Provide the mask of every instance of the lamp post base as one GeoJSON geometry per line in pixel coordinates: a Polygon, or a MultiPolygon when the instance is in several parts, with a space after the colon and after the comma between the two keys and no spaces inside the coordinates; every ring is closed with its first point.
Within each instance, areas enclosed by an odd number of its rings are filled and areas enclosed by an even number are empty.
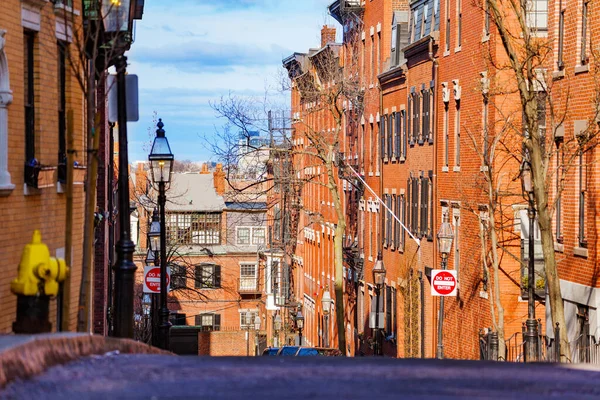
{"type": "Polygon", "coordinates": [[[17,313],[16,320],[13,324],[13,332],[17,334],[34,334],[51,332],[52,325],[49,320],[49,296],[31,296],[17,295],[17,313]]]}
{"type": "Polygon", "coordinates": [[[526,322],[526,330],[524,336],[524,354],[525,362],[534,362],[538,361],[538,336],[539,338],[538,329],[538,324],[537,320],[533,319],[528,319],[526,322]]]}

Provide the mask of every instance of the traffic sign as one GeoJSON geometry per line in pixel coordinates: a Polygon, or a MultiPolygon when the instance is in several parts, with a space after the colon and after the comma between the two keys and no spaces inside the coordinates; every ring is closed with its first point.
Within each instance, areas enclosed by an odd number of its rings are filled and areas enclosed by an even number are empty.
{"type": "MultiPolygon", "coordinates": [[[[153,266],[144,266],[144,293],[160,293],[160,268],[153,266]]],[[[170,268],[167,267],[167,292],[170,291],[170,268]]]]}
{"type": "Polygon", "coordinates": [[[457,275],[456,270],[433,270],[431,277],[432,277],[431,294],[433,296],[456,296],[457,292],[457,275]]]}

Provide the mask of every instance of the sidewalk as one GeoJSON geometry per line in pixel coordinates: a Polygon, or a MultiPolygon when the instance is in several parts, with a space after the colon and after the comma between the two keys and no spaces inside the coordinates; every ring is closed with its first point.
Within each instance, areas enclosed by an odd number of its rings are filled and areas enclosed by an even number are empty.
{"type": "Polygon", "coordinates": [[[82,357],[116,351],[127,354],[160,354],[167,355],[171,353],[150,346],[146,344],[128,339],[124,339],[79,333],[66,332],[59,333],[32,335],[0,335],[0,388],[15,379],[26,379],[40,373],[53,366],[70,362],[82,357]]]}

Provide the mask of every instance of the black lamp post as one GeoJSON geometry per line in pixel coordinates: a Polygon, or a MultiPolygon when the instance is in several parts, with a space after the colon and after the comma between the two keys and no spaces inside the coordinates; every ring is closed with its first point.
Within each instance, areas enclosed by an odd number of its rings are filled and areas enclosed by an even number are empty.
{"type": "Polygon", "coordinates": [[[323,335],[324,347],[329,347],[329,318],[332,300],[328,287],[326,287],[321,300],[324,317],[324,330],[325,334],[323,335]]]}
{"type": "MultiPolygon", "coordinates": [[[[450,225],[449,220],[447,212],[443,217],[443,221],[437,234],[438,244],[438,250],[441,256],[441,269],[445,270],[447,267],[447,259],[452,247],[452,243],[454,236],[451,224],[450,225]]],[[[440,306],[438,322],[438,340],[436,357],[439,359],[444,359],[443,338],[444,301],[445,296],[441,296],[440,301],[440,306]]]]}
{"type": "MultiPolygon", "coordinates": [[[[158,209],[156,207],[153,212],[152,219],[148,235],[148,244],[149,248],[148,252],[148,256],[146,260],[146,265],[160,266],[160,258],[161,240],[160,242],[161,230],[160,221],[158,209]],[[151,254],[151,260],[149,258],[151,254]]],[[[152,332],[152,345],[156,347],[160,346],[159,335],[159,303],[156,292],[151,294],[150,293],[152,306],[151,312],[152,332]]]]}
{"type": "Polygon", "coordinates": [[[304,327],[304,317],[301,310],[301,306],[300,305],[296,315],[296,325],[298,329],[299,333],[299,346],[302,346],[302,331],[304,327]]]}
{"type": "Polygon", "coordinates": [[[160,299],[160,347],[165,350],[169,350],[169,331],[171,324],[169,320],[169,310],[167,304],[167,274],[166,270],[167,266],[166,245],[165,208],[166,199],[165,190],[165,185],[170,182],[171,175],[174,157],[172,153],[165,134],[164,125],[160,118],[157,127],[156,136],[149,157],[153,181],[159,185],[159,191],[158,202],[160,213],[160,284],[161,288],[160,299]]]}
{"type": "Polygon", "coordinates": [[[117,337],[133,338],[134,330],[133,322],[134,306],[134,278],[136,267],[133,261],[134,244],[131,240],[130,225],[128,153],[127,134],[127,117],[125,77],[126,67],[126,58],[123,54],[129,47],[133,23],[133,17],[132,8],[134,4],[129,0],[102,0],[102,20],[107,41],[112,41],[112,45],[115,56],[110,60],[110,64],[114,64],[117,71],[117,96],[119,147],[119,175],[118,182],[119,204],[119,220],[120,236],[116,247],[117,259],[113,268],[115,272],[114,313],[114,326],[113,335],[117,337]]]}
{"type": "Polygon", "coordinates": [[[535,273],[534,240],[534,227],[536,212],[534,203],[533,180],[532,182],[531,167],[529,161],[524,161],[521,167],[522,188],[523,194],[528,198],[528,217],[529,221],[528,244],[528,318],[526,322],[526,328],[524,340],[524,352],[525,362],[532,362],[538,360],[538,323],[535,317],[535,273]]]}
{"type": "Polygon", "coordinates": [[[381,289],[385,282],[386,270],[384,266],[383,259],[381,250],[379,252],[372,272],[373,274],[373,280],[376,285],[376,303],[375,326],[375,348],[374,355],[383,355],[381,342],[380,339],[381,336],[380,331],[380,312],[381,302],[380,298],[381,293],[381,289]]]}

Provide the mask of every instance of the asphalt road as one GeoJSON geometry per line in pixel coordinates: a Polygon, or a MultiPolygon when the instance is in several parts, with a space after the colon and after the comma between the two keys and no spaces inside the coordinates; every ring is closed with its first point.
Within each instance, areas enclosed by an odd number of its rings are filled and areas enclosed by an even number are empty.
{"type": "Polygon", "coordinates": [[[141,355],[113,355],[88,358],[69,364],[52,368],[42,375],[28,381],[12,383],[0,393],[0,399],[240,399],[419,399],[578,399],[600,399],[600,372],[574,368],[570,366],[545,364],[531,365],[473,361],[433,360],[403,360],[376,358],[274,357],[239,358],[211,358],[141,355]]]}

